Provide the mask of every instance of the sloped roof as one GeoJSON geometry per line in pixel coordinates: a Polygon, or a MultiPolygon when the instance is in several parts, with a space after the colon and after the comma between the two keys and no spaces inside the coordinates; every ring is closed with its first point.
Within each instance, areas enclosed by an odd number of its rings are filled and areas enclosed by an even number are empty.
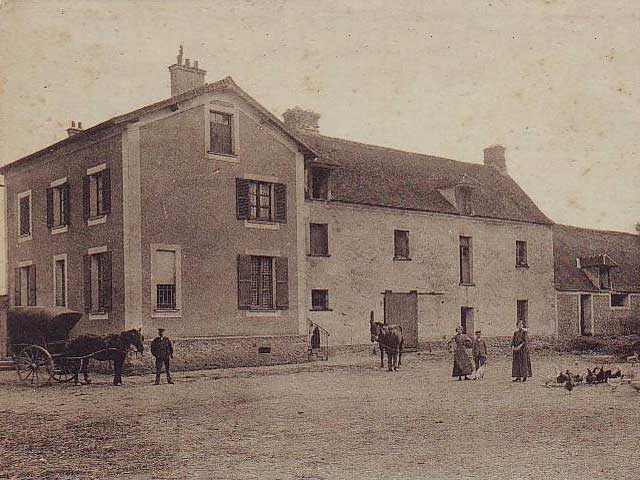
{"type": "Polygon", "coordinates": [[[630,292],[640,292],[640,236],[628,233],[587,229],[563,225],[553,225],[553,234],[554,266],[555,285],[558,290],[577,291],[593,291],[597,290],[582,270],[577,267],[576,258],[592,258],[608,256],[618,266],[613,266],[610,270],[610,278],[613,291],[630,292]]]}
{"type": "Polygon", "coordinates": [[[81,130],[76,134],[19,159],[0,167],[0,174],[9,169],[46,153],[51,152],[70,144],[81,141],[100,131],[128,123],[137,121],[142,116],[162,109],[168,108],[206,93],[229,90],[235,93],[257,109],[276,127],[300,145],[303,151],[310,155],[317,156],[316,152],[281,121],[237,85],[230,76],[228,76],[216,82],[210,83],[178,95],[112,118],[85,130],[81,130]]]}
{"type": "Polygon", "coordinates": [[[319,153],[319,161],[338,165],[331,177],[331,191],[333,200],[345,202],[452,214],[459,214],[455,206],[448,202],[438,189],[448,186],[473,183],[476,187],[471,196],[475,216],[543,224],[553,223],[537,207],[523,190],[510,177],[482,164],[476,164],[371,145],[305,132],[298,132],[304,141],[319,153]]]}

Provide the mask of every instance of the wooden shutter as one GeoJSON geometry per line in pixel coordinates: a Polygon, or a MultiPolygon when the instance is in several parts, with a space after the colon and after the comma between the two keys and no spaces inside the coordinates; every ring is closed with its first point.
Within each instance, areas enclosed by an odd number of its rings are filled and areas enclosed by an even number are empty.
{"type": "Polygon", "coordinates": [[[27,271],[28,273],[28,306],[37,306],[36,289],[36,269],[35,265],[30,265],[27,271]]]}
{"type": "Polygon", "coordinates": [[[64,193],[64,212],[63,225],[70,225],[71,214],[70,207],[71,203],[70,199],[71,193],[70,189],[70,185],[71,184],[67,183],[62,186],[64,193]]]}
{"type": "Polygon", "coordinates": [[[236,197],[237,217],[239,220],[243,220],[248,219],[250,215],[249,192],[249,180],[241,178],[236,178],[236,197]]]}
{"type": "Polygon", "coordinates": [[[287,219],[287,189],[285,184],[276,183],[274,184],[275,202],[275,218],[276,222],[281,223],[286,223],[287,219]]]}
{"type": "Polygon", "coordinates": [[[84,255],[83,257],[84,291],[84,298],[85,312],[91,312],[92,308],[91,275],[91,255],[84,255]]]}
{"type": "Polygon", "coordinates": [[[111,184],[110,169],[105,169],[101,173],[103,185],[102,193],[103,197],[102,200],[103,210],[99,213],[108,214],[111,212],[111,184]]]}
{"type": "Polygon", "coordinates": [[[91,203],[90,187],[91,177],[86,175],[83,179],[83,217],[86,222],[90,217],[91,212],[91,208],[90,201],[91,203]]]}
{"type": "Polygon", "coordinates": [[[46,198],[47,206],[46,215],[47,227],[50,228],[54,225],[53,199],[54,189],[52,188],[46,188],[46,198]]]}
{"type": "Polygon", "coordinates": [[[276,293],[276,309],[288,309],[289,304],[288,299],[288,257],[275,257],[276,293]]]}
{"type": "Polygon", "coordinates": [[[251,308],[251,256],[247,255],[238,255],[237,260],[238,290],[238,308],[242,310],[246,310],[251,308]]]}
{"type": "Polygon", "coordinates": [[[110,311],[112,307],[112,252],[106,252],[102,254],[102,276],[100,296],[101,301],[100,304],[101,310],[110,311]]]}
{"type": "Polygon", "coordinates": [[[20,267],[15,269],[14,288],[14,305],[16,306],[20,306],[21,304],[21,271],[20,267]]]}

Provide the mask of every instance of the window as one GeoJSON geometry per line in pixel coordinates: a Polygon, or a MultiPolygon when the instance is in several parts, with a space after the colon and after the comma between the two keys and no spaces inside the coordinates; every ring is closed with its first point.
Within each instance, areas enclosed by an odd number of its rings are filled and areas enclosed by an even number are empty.
{"type": "Polygon", "coordinates": [[[394,260],[410,260],[409,251],[409,232],[402,230],[394,230],[394,260]]]}
{"type": "Polygon", "coordinates": [[[104,313],[111,310],[112,295],[111,252],[106,251],[104,248],[90,250],[90,253],[84,257],[84,281],[85,311],[92,313],[104,313]]]}
{"type": "Polygon", "coordinates": [[[460,283],[464,285],[470,285],[473,283],[472,260],[472,237],[460,236],[459,239],[460,283]]]}
{"type": "Polygon", "coordinates": [[[17,306],[36,306],[36,269],[34,264],[27,264],[16,269],[15,274],[15,291],[14,304],[17,306]]]}
{"type": "Polygon", "coordinates": [[[527,252],[527,242],[523,241],[516,241],[516,267],[528,267],[527,252]]]}
{"type": "Polygon", "coordinates": [[[455,190],[455,195],[458,209],[459,213],[467,215],[473,215],[472,190],[467,187],[457,187],[455,190]]]}
{"type": "Polygon", "coordinates": [[[103,165],[89,169],[84,180],[84,216],[90,225],[92,220],[105,217],[111,210],[111,187],[110,170],[103,165]]]}
{"type": "Polygon", "coordinates": [[[609,267],[600,267],[599,270],[599,288],[605,290],[607,290],[611,288],[610,279],[610,272],[609,267]]]}
{"type": "Polygon", "coordinates": [[[461,321],[460,325],[462,329],[462,333],[468,335],[472,335],[474,332],[474,309],[471,307],[461,307],[461,321]]]}
{"type": "Polygon", "coordinates": [[[67,306],[67,269],[66,262],[67,258],[65,254],[54,256],[53,273],[54,299],[55,306],[67,306]]]}
{"type": "Polygon", "coordinates": [[[284,257],[252,256],[247,255],[238,255],[238,303],[240,309],[259,310],[288,309],[288,259],[284,257]]]}
{"type": "Polygon", "coordinates": [[[329,310],[328,295],[328,290],[312,289],[312,310],[329,310]]]}
{"type": "Polygon", "coordinates": [[[310,226],[310,255],[317,256],[329,256],[328,237],[328,224],[318,224],[312,223],[310,226]]]}
{"type": "Polygon", "coordinates": [[[69,224],[70,200],[70,187],[65,178],[64,182],[56,185],[57,182],[53,182],[51,187],[47,189],[47,223],[48,227],[53,229],[65,226],[69,224]]]}
{"type": "Polygon", "coordinates": [[[227,155],[234,155],[233,144],[233,131],[232,127],[233,123],[233,115],[212,111],[210,111],[210,152],[213,153],[227,155]]]}
{"type": "Polygon", "coordinates": [[[528,327],[528,300],[517,300],[517,322],[522,323],[525,328],[528,327]]]}
{"type": "Polygon", "coordinates": [[[18,228],[19,232],[19,237],[26,239],[31,238],[32,226],[32,208],[31,191],[29,191],[18,194],[18,218],[19,224],[18,228]]]}
{"type": "Polygon", "coordinates": [[[310,173],[311,187],[310,191],[312,199],[323,200],[329,200],[329,182],[330,172],[328,169],[318,168],[311,168],[310,173]]]}
{"type": "Polygon", "coordinates": [[[610,296],[610,306],[613,307],[628,307],[629,305],[629,295],[627,294],[616,294],[612,293],[610,296]]]}
{"type": "Polygon", "coordinates": [[[152,244],[152,300],[155,312],[170,311],[176,311],[181,309],[181,251],[179,246],[175,245],[166,245],[152,244]]]}
{"type": "Polygon", "coordinates": [[[286,185],[284,184],[250,180],[242,178],[236,178],[236,196],[237,218],[239,219],[269,222],[286,223],[286,185]]]}

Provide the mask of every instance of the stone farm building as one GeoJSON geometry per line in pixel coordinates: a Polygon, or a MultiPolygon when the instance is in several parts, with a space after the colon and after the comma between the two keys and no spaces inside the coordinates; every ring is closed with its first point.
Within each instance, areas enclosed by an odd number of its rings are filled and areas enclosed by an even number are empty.
{"type": "MultiPolygon", "coordinates": [[[[318,133],[318,115],[296,108],[286,111],[282,122],[228,78],[206,84],[204,71],[181,56],[170,68],[172,97],[86,129],[73,125],[66,139],[1,168],[6,184],[10,305],[60,305],[86,313],[73,333],[103,333],[141,327],[147,337],[161,326],[186,347],[190,343],[231,365],[302,361],[307,357],[310,331],[317,325],[329,332],[331,345],[369,344],[369,317],[403,324],[408,348],[452,334],[458,324],[468,332],[481,328],[487,336],[509,336],[518,318],[526,322],[532,335],[557,335],[556,311],[572,310],[577,293],[565,294],[557,273],[554,280],[554,226],[508,174],[503,147],[495,145],[484,150],[484,164],[473,164],[326,137],[318,133]]],[[[601,261],[625,262],[627,258],[611,255],[601,261]]]]}

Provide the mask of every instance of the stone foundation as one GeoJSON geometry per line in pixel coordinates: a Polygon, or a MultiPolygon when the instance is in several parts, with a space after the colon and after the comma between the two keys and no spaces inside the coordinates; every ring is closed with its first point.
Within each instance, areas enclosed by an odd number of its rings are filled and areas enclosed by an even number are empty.
{"type": "MultiPolygon", "coordinates": [[[[282,336],[236,337],[219,337],[172,339],[174,350],[174,357],[171,363],[172,371],[183,371],[248,366],[257,366],[308,362],[308,339],[306,335],[284,335],[282,336]]],[[[150,354],[150,346],[151,340],[145,342],[145,351],[142,356],[130,353],[125,364],[125,374],[137,374],[150,373],[155,371],[154,357],[150,354]]],[[[107,373],[112,371],[109,362],[90,361],[90,370],[107,373]]]]}

